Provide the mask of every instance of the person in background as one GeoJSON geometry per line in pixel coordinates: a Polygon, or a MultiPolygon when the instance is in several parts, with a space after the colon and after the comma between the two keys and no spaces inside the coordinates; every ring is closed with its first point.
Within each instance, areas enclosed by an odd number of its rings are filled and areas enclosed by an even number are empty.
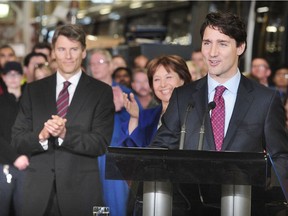
{"type": "MultiPolygon", "coordinates": [[[[3,69],[6,62],[11,61],[16,61],[17,59],[14,49],[9,45],[7,44],[0,46],[0,74],[3,69]]],[[[0,95],[3,94],[6,89],[5,83],[3,81],[1,77],[0,78],[0,95]]]]}
{"type": "Polygon", "coordinates": [[[195,64],[198,69],[199,67],[200,72],[200,76],[203,77],[206,75],[208,70],[206,62],[204,60],[203,53],[202,55],[201,49],[194,49],[196,50],[192,51],[191,57],[191,61],[195,64]]]}
{"type": "Polygon", "coordinates": [[[34,79],[35,81],[38,80],[42,79],[51,75],[55,72],[50,68],[48,63],[44,63],[46,64],[38,64],[34,69],[34,79]]]}
{"type": "Polygon", "coordinates": [[[147,64],[149,60],[145,55],[139,55],[135,57],[133,61],[134,63],[134,68],[146,68],[147,64]]]}
{"type": "Polygon", "coordinates": [[[18,153],[27,155],[30,159],[29,169],[24,170],[22,193],[23,195],[22,216],[69,216],[92,215],[93,206],[103,206],[103,195],[97,158],[105,153],[110,142],[113,129],[114,113],[113,94],[110,86],[92,78],[81,70],[81,64],[86,55],[86,34],[80,25],[65,24],[57,27],[52,39],[53,52],[58,65],[58,71],[53,75],[26,85],[21,101],[19,112],[12,130],[12,145],[17,149],[18,153]]]}
{"type": "Polygon", "coordinates": [[[187,66],[191,75],[192,81],[198,80],[199,79],[203,77],[201,73],[200,68],[198,68],[198,66],[192,61],[186,61],[187,66]]]}
{"type": "Polygon", "coordinates": [[[7,61],[2,70],[2,76],[3,80],[7,87],[7,91],[4,92],[0,97],[0,144],[0,211],[0,215],[3,216],[18,215],[17,211],[20,206],[19,202],[18,191],[21,186],[21,174],[19,170],[25,170],[29,164],[29,160],[27,156],[18,154],[15,149],[11,146],[11,133],[12,127],[15,121],[19,108],[19,102],[21,95],[21,83],[23,75],[23,72],[21,64],[15,61],[7,61]]]}
{"type": "MultiPolygon", "coordinates": [[[[149,146],[152,147],[175,149],[179,149],[180,134],[188,104],[193,103],[193,109],[186,118],[186,136],[183,149],[190,150],[197,150],[199,147],[204,150],[214,151],[259,152],[268,152],[275,164],[280,178],[287,178],[288,174],[288,135],[285,124],[286,118],[284,108],[277,91],[266,87],[250,80],[240,73],[238,67],[239,59],[244,53],[246,49],[246,27],[241,18],[234,14],[227,12],[211,12],[206,17],[200,29],[202,41],[202,52],[206,63],[208,67],[208,75],[201,79],[181,87],[175,89],[172,95],[167,109],[162,119],[162,124],[157,133],[153,141],[149,146]],[[205,132],[203,142],[199,144],[199,134],[204,116],[206,116],[204,124],[205,128],[205,132]],[[213,101],[215,102],[216,106],[211,112],[207,112],[208,104],[213,101]]],[[[216,208],[210,209],[209,213],[204,210],[208,210],[199,200],[199,195],[195,194],[198,200],[192,203],[190,215],[219,215],[220,211],[216,208]]],[[[266,215],[264,205],[265,197],[257,197],[257,194],[252,193],[252,210],[251,215],[256,216],[261,216],[266,215]]],[[[207,194],[211,196],[216,195],[215,199],[215,203],[220,203],[220,194],[208,189],[207,194]]],[[[192,195],[191,190],[185,189],[186,195],[192,195]]],[[[203,199],[205,204],[206,196],[203,199]]]]}
{"type": "Polygon", "coordinates": [[[49,62],[49,67],[50,67],[53,73],[57,71],[58,67],[58,65],[55,59],[52,59],[50,63],[49,62]]]}
{"type": "MultiPolygon", "coordinates": [[[[128,94],[132,92],[132,90],[114,81],[112,77],[113,70],[112,57],[108,50],[102,49],[94,49],[89,52],[87,60],[89,64],[87,72],[90,75],[94,78],[102,81],[106,83],[112,87],[113,91],[115,109],[114,122],[114,128],[111,142],[109,146],[118,146],[119,142],[120,133],[121,127],[122,122],[125,122],[129,117],[128,113],[124,107],[123,92],[128,94]]],[[[99,157],[99,165],[103,184],[104,194],[104,198],[106,206],[110,207],[110,216],[126,216],[127,206],[127,202],[130,191],[127,182],[123,180],[111,180],[105,179],[105,165],[106,155],[101,156],[103,157],[99,157]]]]}
{"type": "Polygon", "coordinates": [[[48,60],[46,55],[42,53],[30,52],[32,53],[27,54],[24,59],[24,73],[26,81],[26,83],[30,83],[34,81],[34,72],[35,66],[36,68],[38,64],[44,64],[49,61],[48,60]]]}
{"type": "Polygon", "coordinates": [[[47,59],[48,62],[50,63],[52,59],[52,48],[50,43],[46,42],[41,42],[37,43],[33,46],[32,51],[33,52],[37,53],[41,53],[45,55],[46,55],[47,59]]]}
{"type": "Polygon", "coordinates": [[[16,54],[14,50],[10,45],[6,44],[7,45],[2,45],[0,48],[0,67],[2,71],[4,67],[4,65],[7,63],[5,62],[12,61],[16,61],[17,59],[16,54]]]}
{"type": "Polygon", "coordinates": [[[126,67],[119,67],[115,69],[112,75],[112,77],[115,81],[116,82],[121,84],[129,88],[131,88],[131,85],[132,73],[131,69],[126,67]]]}
{"type": "Polygon", "coordinates": [[[256,80],[256,81],[265,86],[268,87],[270,86],[269,79],[267,78],[269,78],[271,74],[271,70],[269,64],[267,60],[263,58],[255,58],[252,60],[251,67],[251,71],[247,78],[250,78],[256,80]]]}
{"type": "Polygon", "coordinates": [[[149,82],[147,72],[148,71],[144,68],[137,68],[133,70],[132,75],[132,79],[131,86],[134,93],[137,97],[143,109],[147,109],[152,108],[158,105],[158,102],[153,95],[151,87],[149,86],[149,82]]]}
{"type": "Polygon", "coordinates": [[[112,69],[114,72],[117,68],[122,67],[127,68],[127,64],[126,61],[123,56],[119,55],[116,55],[112,57],[112,63],[113,67],[112,65],[112,69]]]}
{"type": "MultiPolygon", "coordinates": [[[[155,135],[157,130],[161,124],[161,116],[164,114],[169,103],[170,98],[174,89],[178,87],[191,82],[191,76],[184,59],[176,55],[169,55],[165,56],[161,56],[153,59],[148,63],[147,68],[149,84],[155,96],[159,102],[159,105],[153,108],[147,109],[141,111],[137,103],[134,98],[134,94],[130,92],[130,100],[127,94],[124,94],[125,107],[131,118],[122,124],[121,138],[119,141],[123,145],[129,147],[144,147],[148,146],[155,135]]],[[[141,203],[142,197],[141,199],[142,194],[137,191],[141,190],[137,182],[133,182],[131,188],[134,193],[131,193],[129,201],[129,214],[134,215],[141,215],[141,208],[138,203],[141,203]]]]}
{"type": "Polygon", "coordinates": [[[274,75],[273,76],[273,81],[275,89],[279,92],[281,99],[284,105],[287,98],[288,88],[288,66],[284,65],[283,66],[279,66],[275,71],[274,75]]]}
{"type": "Polygon", "coordinates": [[[165,56],[162,56],[152,59],[147,66],[149,85],[160,104],[153,108],[140,111],[139,107],[134,97],[134,93],[130,93],[130,100],[128,94],[124,94],[124,104],[126,109],[130,115],[129,121],[122,125],[122,136],[120,142],[124,143],[125,146],[132,147],[145,147],[149,145],[161,123],[160,118],[165,112],[169,103],[169,101],[174,89],[178,87],[191,82],[191,76],[185,61],[180,57],[176,55],[169,55],[165,56]]]}

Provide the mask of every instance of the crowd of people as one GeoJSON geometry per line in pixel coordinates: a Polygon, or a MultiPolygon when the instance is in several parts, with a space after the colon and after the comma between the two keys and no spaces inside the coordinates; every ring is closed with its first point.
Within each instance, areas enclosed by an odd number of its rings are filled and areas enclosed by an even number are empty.
{"type": "MultiPolygon", "coordinates": [[[[288,121],[288,65],[281,65],[273,72],[268,61],[261,57],[254,58],[251,64],[251,72],[243,75],[238,68],[239,60],[246,48],[246,31],[241,20],[235,15],[228,13],[209,13],[200,30],[202,41],[201,48],[193,51],[189,60],[176,55],[164,55],[151,59],[143,55],[136,56],[133,65],[127,65],[128,60],[119,55],[113,57],[107,49],[96,49],[86,50],[85,33],[80,26],[67,24],[57,28],[51,43],[37,43],[20,63],[12,46],[4,45],[0,46],[0,153],[0,216],[29,216],[34,215],[53,216],[67,216],[92,215],[93,206],[109,206],[111,216],[135,215],[134,205],[127,205],[131,199],[131,185],[126,180],[109,180],[105,178],[105,167],[107,146],[138,147],[167,147],[171,149],[179,149],[179,132],[187,104],[192,102],[195,109],[188,117],[187,131],[185,149],[197,149],[199,127],[208,102],[215,100],[217,86],[225,86],[223,95],[226,121],[223,127],[220,151],[245,151],[252,152],[267,151],[272,157],[285,159],[287,165],[288,143],[287,135],[288,121]]],[[[216,135],[212,119],[213,111],[205,123],[207,130],[202,149],[218,151],[214,142],[216,135]]],[[[210,213],[197,209],[198,214],[208,215],[210,213]]]]}

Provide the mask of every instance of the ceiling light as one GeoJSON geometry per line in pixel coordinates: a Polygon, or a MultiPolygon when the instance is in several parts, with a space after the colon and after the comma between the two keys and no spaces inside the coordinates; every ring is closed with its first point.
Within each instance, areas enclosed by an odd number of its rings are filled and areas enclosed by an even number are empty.
{"type": "Polygon", "coordinates": [[[104,3],[109,4],[110,4],[114,2],[114,0],[91,0],[91,2],[97,4],[97,3],[106,4],[104,3]]]}
{"type": "Polygon", "coordinates": [[[142,6],[142,2],[134,2],[130,4],[129,7],[130,9],[134,9],[139,8],[142,6]]]}
{"type": "Polygon", "coordinates": [[[266,29],[267,32],[277,32],[277,27],[275,26],[267,26],[266,29]]]}
{"type": "Polygon", "coordinates": [[[111,12],[111,8],[109,6],[108,8],[104,8],[99,11],[100,14],[103,15],[109,14],[111,12]]]}
{"type": "Polygon", "coordinates": [[[264,13],[269,11],[269,8],[267,7],[259,7],[258,9],[257,7],[257,12],[260,13],[264,13]]]}
{"type": "Polygon", "coordinates": [[[9,12],[9,5],[7,4],[1,4],[0,2],[0,18],[3,18],[8,16],[9,12]]]}

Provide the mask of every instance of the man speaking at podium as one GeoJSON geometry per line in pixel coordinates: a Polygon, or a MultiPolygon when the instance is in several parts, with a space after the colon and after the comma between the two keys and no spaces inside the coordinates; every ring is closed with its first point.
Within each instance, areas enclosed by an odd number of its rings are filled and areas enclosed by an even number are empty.
{"type": "Polygon", "coordinates": [[[243,76],[238,69],[239,58],[243,55],[246,49],[246,27],[239,17],[230,13],[213,12],[208,14],[204,22],[201,27],[200,32],[202,39],[202,52],[208,68],[208,75],[197,81],[175,89],[172,96],[168,107],[162,119],[162,125],[159,129],[151,146],[163,147],[171,149],[179,149],[179,143],[183,142],[183,149],[196,150],[228,151],[247,152],[261,152],[266,151],[276,161],[282,161],[285,166],[283,175],[287,175],[288,162],[288,141],[287,130],[285,126],[285,112],[279,96],[277,92],[254,82],[243,76]],[[184,142],[180,131],[184,123],[186,128],[184,142]],[[192,103],[192,109],[187,109],[192,103]]]}

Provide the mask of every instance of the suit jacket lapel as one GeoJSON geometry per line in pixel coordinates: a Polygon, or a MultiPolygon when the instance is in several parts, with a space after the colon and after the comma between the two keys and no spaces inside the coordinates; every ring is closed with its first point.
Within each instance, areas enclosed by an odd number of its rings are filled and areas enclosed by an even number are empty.
{"type": "Polygon", "coordinates": [[[195,94],[193,94],[193,99],[196,103],[195,108],[197,112],[199,119],[200,123],[199,128],[199,132],[203,120],[205,114],[206,116],[205,123],[205,135],[204,146],[203,146],[205,149],[205,142],[207,147],[208,144],[208,149],[215,149],[214,138],[213,136],[209,113],[207,112],[208,102],[208,92],[207,75],[205,78],[200,80],[201,81],[197,83],[195,94]]]}
{"type": "Polygon", "coordinates": [[[253,89],[252,85],[248,82],[247,83],[247,78],[242,75],[241,74],[241,78],[237,94],[237,96],[233,112],[230,121],[226,135],[224,139],[224,142],[222,148],[223,150],[228,149],[232,139],[238,127],[243,119],[245,115],[248,111],[250,106],[253,99],[253,94],[250,93],[254,90],[253,89]]]}
{"type": "Polygon", "coordinates": [[[88,76],[82,72],[80,79],[77,86],[68,110],[66,117],[68,121],[67,120],[67,124],[69,124],[69,120],[72,121],[70,120],[74,119],[77,114],[83,105],[85,100],[88,98],[86,97],[89,92],[87,89],[89,81],[90,80],[86,77],[88,76]]]}

